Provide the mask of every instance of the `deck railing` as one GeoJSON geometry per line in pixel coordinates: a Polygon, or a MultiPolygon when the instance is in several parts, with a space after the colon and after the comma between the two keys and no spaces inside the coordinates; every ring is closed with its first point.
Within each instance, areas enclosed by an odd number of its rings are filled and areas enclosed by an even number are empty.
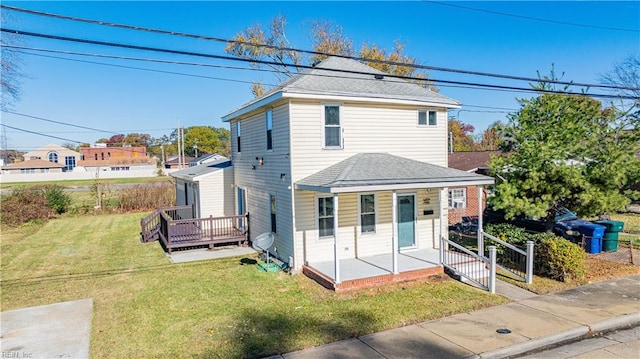
{"type": "Polygon", "coordinates": [[[489,257],[487,258],[471,251],[458,244],[441,236],[441,259],[442,265],[452,271],[456,275],[467,280],[492,293],[495,293],[496,273],[496,250],[495,246],[488,246],[489,257]]]}
{"type": "Polygon", "coordinates": [[[237,242],[238,246],[247,244],[249,226],[248,215],[241,215],[221,217],[193,218],[193,206],[177,206],[172,207],[159,208],[141,221],[142,232],[141,241],[146,242],[160,239],[169,253],[175,248],[208,245],[212,247],[217,244],[237,242]]]}
{"type": "MultiPolygon", "coordinates": [[[[497,264],[499,268],[510,273],[519,279],[524,281],[528,284],[531,284],[533,279],[533,269],[534,243],[531,241],[527,241],[526,247],[526,251],[499,239],[487,233],[482,232],[483,237],[485,242],[492,242],[497,250],[497,264]]],[[[487,250],[485,250],[485,255],[488,256],[487,250]]]]}

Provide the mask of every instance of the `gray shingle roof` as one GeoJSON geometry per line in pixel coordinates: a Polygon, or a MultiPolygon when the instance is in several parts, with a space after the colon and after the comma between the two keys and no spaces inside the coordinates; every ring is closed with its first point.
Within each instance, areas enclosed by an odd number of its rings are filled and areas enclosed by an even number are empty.
{"type": "Polygon", "coordinates": [[[458,186],[468,184],[493,184],[493,178],[450,168],[443,167],[385,153],[362,153],[357,154],[301,180],[296,183],[296,188],[326,192],[349,192],[348,188],[375,187],[390,189],[395,187],[402,188],[413,185],[417,188],[432,187],[458,186]]]}
{"type": "Polygon", "coordinates": [[[191,167],[170,173],[171,177],[192,181],[198,177],[232,166],[231,161],[225,157],[221,156],[218,160],[191,167]]]}
{"type": "Polygon", "coordinates": [[[404,80],[385,76],[387,74],[354,60],[337,57],[329,57],[314,67],[303,72],[266,92],[261,96],[243,105],[239,108],[224,116],[225,120],[229,120],[235,113],[242,113],[242,110],[277,93],[300,94],[322,96],[342,96],[372,98],[390,101],[415,101],[433,104],[439,104],[447,107],[451,106],[456,107],[461,106],[458,101],[404,80]],[[382,79],[375,79],[373,75],[382,75],[382,79]]]}

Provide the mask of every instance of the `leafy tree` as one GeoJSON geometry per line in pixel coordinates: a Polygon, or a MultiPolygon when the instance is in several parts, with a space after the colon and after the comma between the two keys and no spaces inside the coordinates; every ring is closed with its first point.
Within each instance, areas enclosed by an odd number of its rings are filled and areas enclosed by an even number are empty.
{"type": "MultiPolygon", "coordinates": [[[[278,79],[282,81],[296,74],[304,60],[298,52],[287,49],[292,47],[286,36],[286,18],[281,14],[272,19],[267,31],[259,24],[255,24],[236,34],[233,38],[236,42],[229,43],[225,48],[225,52],[239,57],[259,61],[266,60],[277,63],[266,65],[276,71],[278,79]]],[[[314,51],[323,54],[313,54],[307,59],[311,64],[325,59],[328,54],[350,56],[354,53],[352,41],[344,35],[342,28],[336,24],[321,20],[317,20],[312,23],[309,35],[314,51]]],[[[389,53],[375,44],[363,44],[359,56],[366,59],[398,62],[412,65],[416,63],[416,59],[405,54],[404,51],[405,45],[396,40],[394,50],[389,53]]],[[[418,73],[414,67],[385,64],[375,61],[365,62],[370,66],[394,75],[403,76],[412,76],[427,79],[427,72],[418,73]]],[[[258,97],[265,92],[264,83],[257,81],[252,84],[252,93],[258,97]]],[[[421,83],[432,90],[437,91],[430,83],[421,83]]],[[[261,66],[257,63],[256,68],[261,66]]]]}
{"type": "Polygon", "coordinates": [[[125,144],[133,146],[144,147],[148,147],[150,144],[151,137],[149,134],[135,133],[130,133],[125,136],[125,137],[123,141],[123,144],[125,144]]]}
{"type": "Polygon", "coordinates": [[[497,150],[500,142],[499,130],[502,125],[500,121],[496,121],[487,128],[481,135],[480,139],[475,145],[475,149],[482,151],[492,151],[497,150]]]}
{"type": "Polygon", "coordinates": [[[70,142],[66,142],[62,144],[62,147],[66,148],[73,151],[79,151],[79,145],[70,142]]]}
{"type": "Polygon", "coordinates": [[[448,122],[448,130],[451,135],[453,143],[453,148],[454,152],[469,151],[473,150],[474,145],[474,141],[472,135],[474,128],[472,125],[466,124],[455,118],[450,118],[448,122]]]}
{"type": "MultiPolygon", "coordinates": [[[[616,210],[629,203],[633,193],[621,193],[620,189],[637,180],[640,175],[638,160],[634,155],[638,148],[640,137],[637,118],[632,121],[621,121],[618,112],[611,108],[603,108],[601,102],[583,95],[545,94],[532,98],[519,100],[521,107],[519,111],[508,116],[509,124],[500,128],[500,135],[507,144],[505,148],[512,151],[509,156],[494,157],[490,166],[502,181],[496,185],[497,196],[490,200],[495,208],[504,209],[509,217],[521,214],[544,218],[551,225],[557,206],[564,205],[576,211],[581,215],[596,215],[616,210]]],[[[544,81],[546,77],[534,88],[543,90],[550,89],[544,81]]]]}

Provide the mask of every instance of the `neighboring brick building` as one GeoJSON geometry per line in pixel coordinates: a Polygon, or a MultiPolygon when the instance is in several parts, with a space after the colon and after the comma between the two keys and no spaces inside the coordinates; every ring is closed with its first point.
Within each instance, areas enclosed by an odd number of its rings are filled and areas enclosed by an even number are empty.
{"type": "MultiPolygon", "coordinates": [[[[481,209],[478,208],[478,189],[475,185],[465,187],[453,187],[449,188],[449,205],[448,216],[449,224],[460,223],[463,216],[476,216],[483,211],[486,205],[487,192],[487,188],[483,186],[483,205],[481,209]]],[[[448,167],[479,174],[490,175],[490,168],[487,166],[491,159],[491,155],[496,155],[502,153],[499,151],[475,151],[470,152],[458,152],[450,153],[448,157],[448,167]]]]}
{"type": "Polygon", "coordinates": [[[81,147],[80,151],[82,155],[80,162],[77,166],[82,166],[89,170],[92,168],[100,168],[104,170],[108,169],[113,171],[122,170],[130,170],[132,166],[143,166],[156,165],[156,160],[147,156],[146,147],[140,146],[111,147],[104,144],[98,144],[88,147],[81,147]]]}

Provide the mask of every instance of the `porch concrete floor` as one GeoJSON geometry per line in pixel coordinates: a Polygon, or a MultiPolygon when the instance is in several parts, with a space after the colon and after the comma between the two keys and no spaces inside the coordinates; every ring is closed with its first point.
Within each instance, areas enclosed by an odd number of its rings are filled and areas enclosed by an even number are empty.
{"type": "MultiPolygon", "coordinates": [[[[340,267],[341,281],[346,281],[374,277],[384,275],[392,274],[393,270],[392,257],[392,253],[378,255],[340,260],[340,267]]],[[[398,254],[398,269],[400,273],[414,270],[439,267],[439,253],[438,249],[419,249],[403,251],[398,254]]],[[[311,262],[307,265],[320,272],[331,279],[335,280],[335,269],[333,260],[323,262],[311,262]]]]}

